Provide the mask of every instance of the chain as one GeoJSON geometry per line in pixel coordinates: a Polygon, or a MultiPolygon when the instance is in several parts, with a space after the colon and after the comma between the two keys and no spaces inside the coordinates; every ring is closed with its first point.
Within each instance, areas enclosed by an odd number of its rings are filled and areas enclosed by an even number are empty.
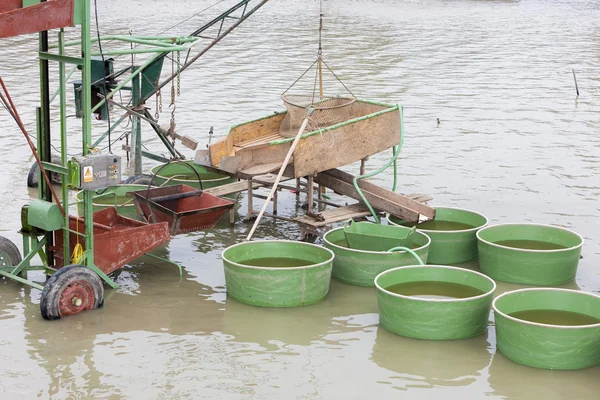
{"type": "MultiPolygon", "coordinates": [[[[175,104],[175,83],[172,79],[171,84],[171,102],[170,104],[171,106],[175,104]]],[[[175,61],[174,57],[171,57],[172,65],[172,75],[175,75],[175,61]]]]}
{"type": "MultiPolygon", "coordinates": [[[[161,89],[159,88],[156,93],[156,107],[155,116],[156,120],[158,120],[162,111],[162,105],[163,107],[162,100],[162,96],[161,89]]],[[[159,78],[157,78],[156,86],[158,89],[159,85],[159,78]]]]}
{"type": "Polygon", "coordinates": [[[177,54],[177,96],[180,96],[181,90],[180,68],[181,65],[180,60],[180,51],[178,51],[177,54]]]}

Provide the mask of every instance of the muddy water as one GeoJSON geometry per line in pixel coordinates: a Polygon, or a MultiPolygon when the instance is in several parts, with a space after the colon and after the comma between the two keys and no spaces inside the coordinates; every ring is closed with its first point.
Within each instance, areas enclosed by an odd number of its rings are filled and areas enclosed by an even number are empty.
{"type": "MultiPolygon", "coordinates": [[[[107,293],[106,308],[51,323],[39,319],[39,292],[0,280],[0,399],[71,399],[75,398],[140,399],[284,399],[390,398],[430,399],[487,398],[532,399],[598,399],[600,367],[574,372],[542,371],[517,365],[496,353],[494,329],[478,338],[452,342],[433,343],[397,337],[378,327],[374,291],[333,282],[327,301],[304,309],[276,310],[250,307],[226,299],[220,251],[243,238],[249,227],[238,221],[233,228],[223,221],[212,231],[178,236],[158,252],[185,266],[182,279],[174,267],[142,259],[114,275],[122,288],[107,293]]],[[[488,216],[493,223],[527,221],[561,225],[581,233],[586,240],[576,281],[564,286],[600,294],[600,244],[597,237],[600,224],[600,3],[590,0],[433,0],[409,1],[333,0],[325,2],[324,53],[328,62],[359,97],[402,103],[406,108],[406,138],[401,160],[400,190],[433,194],[436,204],[477,210],[488,216]],[[581,95],[576,99],[571,69],[576,69],[581,95]]],[[[182,95],[177,102],[177,128],[205,143],[211,124],[219,136],[231,125],[281,109],[279,95],[315,57],[318,2],[274,0],[182,77],[182,95]]],[[[155,34],[210,4],[206,1],[110,0],[98,2],[102,33],[155,34]]],[[[1,234],[18,242],[19,208],[36,194],[25,187],[25,177],[32,161],[27,148],[5,111],[0,109],[0,156],[4,161],[0,176],[1,234]]],[[[0,70],[31,130],[38,88],[35,61],[36,36],[0,41],[0,70]]],[[[297,231],[283,222],[265,221],[255,237],[295,239],[297,231]]],[[[231,3],[226,2],[168,32],[184,34],[231,3]]],[[[294,214],[298,204],[294,196],[285,195],[280,212],[294,214]]],[[[73,150],[77,144],[77,122],[70,118],[73,150]]],[[[163,152],[148,131],[146,147],[163,152]]],[[[168,123],[168,89],[161,121],[168,123]]],[[[370,159],[371,168],[383,163],[387,155],[370,159]]],[[[498,292],[522,287],[499,283],[498,292]]],[[[375,180],[389,185],[390,171],[375,180]]],[[[97,135],[103,124],[95,123],[97,135]]]]}

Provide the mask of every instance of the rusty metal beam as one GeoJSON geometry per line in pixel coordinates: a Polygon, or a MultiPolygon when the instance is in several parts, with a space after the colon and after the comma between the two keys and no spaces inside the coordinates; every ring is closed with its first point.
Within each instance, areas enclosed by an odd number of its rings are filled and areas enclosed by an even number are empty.
{"type": "Polygon", "coordinates": [[[0,6],[0,38],[12,37],[24,34],[33,33],[54,29],[62,28],[74,25],[74,0],[48,0],[42,3],[24,8],[22,8],[22,0],[2,0],[2,6],[0,6]]]}

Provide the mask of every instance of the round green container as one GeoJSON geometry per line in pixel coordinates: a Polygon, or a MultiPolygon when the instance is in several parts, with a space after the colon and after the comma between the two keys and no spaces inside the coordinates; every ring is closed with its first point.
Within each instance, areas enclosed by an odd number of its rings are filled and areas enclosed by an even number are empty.
{"type": "MultiPolygon", "coordinates": [[[[180,163],[173,163],[163,169],[152,181],[152,185],[157,186],[161,186],[168,182],[167,185],[170,186],[184,184],[199,189],[200,187],[196,174],[187,166],[180,163]]],[[[230,183],[236,182],[238,180],[230,176],[207,170],[205,167],[193,163],[193,160],[184,161],[192,166],[198,173],[202,181],[202,188],[206,189],[215,187],[230,183]]],[[[151,170],[153,176],[164,164],[154,166],[151,170]]]]}
{"type": "MultiPolygon", "coordinates": [[[[357,250],[348,248],[343,228],[337,228],[326,233],[324,236],[325,247],[331,250],[335,255],[332,276],[336,279],[345,283],[361,286],[374,287],[374,280],[377,275],[392,268],[405,265],[414,265],[416,260],[412,255],[405,251],[393,252],[390,253],[386,252],[357,250]]],[[[412,248],[424,263],[427,262],[430,242],[430,238],[426,235],[416,231],[412,236],[414,240],[412,248]]]]}
{"type": "Polygon", "coordinates": [[[579,235],[566,229],[553,226],[537,224],[502,224],[484,228],[477,232],[480,268],[482,272],[494,279],[507,282],[544,286],[560,285],[569,282],[575,278],[583,244],[583,238],[579,235]],[[532,247],[542,248],[546,247],[555,249],[533,249],[532,247]],[[510,242],[510,246],[501,244],[510,242]],[[522,248],[513,247],[517,245],[522,248]]]}
{"type": "Polygon", "coordinates": [[[316,303],[322,300],[326,297],[329,290],[332,267],[334,256],[333,252],[320,246],[302,242],[277,240],[266,240],[241,243],[225,249],[222,254],[228,296],[240,302],[256,306],[273,307],[291,307],[308,305],[316,303]],[[250,265],[256,260],[257,264],[263,264],[264,259],[287,259],[295,264],[305,264],[301,266],[256,266],[250,265]]]}
{"type": "Polygon", "coordinates": [[[478,213],[472,211],[456,208],[436,207],[436,215],[434,221],[441,221],[444,223],[458,223],[463,226],[452,229],[453,226],[439,227],[443,229],[420,229],[419,225],[402,220],[393,216],[388,216],[388,223],[394,225],[411,226],[417,226],[418,231],[425,233],[431,238],[431,243],[429,251],[428,262],[432,264],[456,264],[466,262],[478,258],[476,231],[487,225],[488,221],[486,217],[478,213]]]}
{"type": "MultiPolygon", "coordinates": [[[[133,219],[138,219],[137,212],[133,201],[133,197],[127,195],[129,192],[145,190],[149,187],[145,185],[121,184],[121,185],[116,186],[105,189],[97,190],[93,198],[93,210],[94,212],[102,210],[109,207],[116,207],[118,214],[133,219]]],[[[78,209],[79,216],[83,216],[84,210],[81,202],[83,201],[83,192],[79,191],[76,196],[76,200],[80,205],[78,209]]]]}
{"type": "Polygon", "coordinates": [[[533,310],[558,310],[578,313],[600,320],[600,296],[575,290],[551,288],[534,288],[507,292],[497,297],[493,303],[495,319],[496,337],[498,350],[506,357],[518,363],[539,368],[569,370],[586,368],[600,364],[600,324],[574,326],[545,324],[517,318],[510,315],[517,312],[533,310]]]}
{"type": "Polygon", "coordinates": [[[494,281],[480,273],[462,268],[443,266],[425,265],[427,266],[411,266],[395,268],[384,272],[376,277],[375,282],[379,312],[380,323],[386,330],[399,335],[418,339],[439,340],[447,340],[468,338],[482,334],[487,329],[490,310],[496,285],[494,281]],[[477,289],[484,293],[471,297],[451,299],[422,298],[394,293],[386,289],[394,285],[412,282],[438,282],[458,284],[477,289]]]}

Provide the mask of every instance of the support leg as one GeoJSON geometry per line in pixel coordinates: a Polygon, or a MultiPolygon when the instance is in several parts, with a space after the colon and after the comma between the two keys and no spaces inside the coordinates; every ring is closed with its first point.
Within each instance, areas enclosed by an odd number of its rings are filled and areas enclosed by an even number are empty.
{"type": "Polygon", "coordinates": [[[278,202],[278,190],[275,190],[272,201],[273,201],[273,207],[272,205],[273,214],[275,215],[277,214],[278,202]]]}
{"type": "Polygon", "coordinates": [[[308,177],[307,188],[307,212],[312,214],[313,213],[313,209],[314,197],[313,199],[314,193],[314,180],[312,175],[308,177]]]}

